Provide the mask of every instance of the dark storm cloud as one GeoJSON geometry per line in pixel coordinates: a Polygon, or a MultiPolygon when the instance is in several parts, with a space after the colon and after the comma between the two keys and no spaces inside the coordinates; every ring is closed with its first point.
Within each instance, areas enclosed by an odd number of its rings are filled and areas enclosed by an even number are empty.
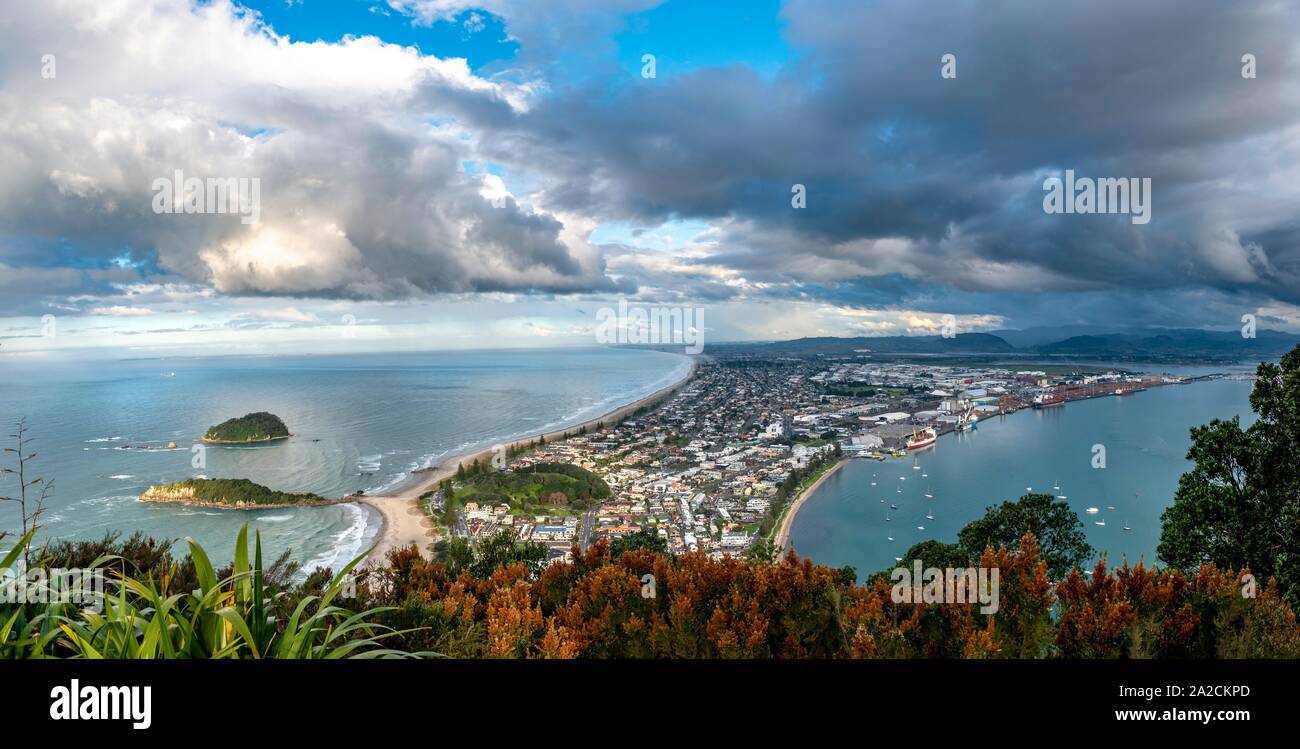
{"type": "Polygon", "coordinates": [[[502,129],[486,146],[504,163],[524,156],[551,175],[545,202],[567,210],[646,223],[685,218],[725,222],[718,252],[699,262],[725,265],[751,278],[820,284],[827,300],[847,299],[844,284],[897,273],[913,285],[937,284],[958,291],[999,295],[1119,290],[1099,312],[1159,316],[1144,304],[1113,305],[1126,288],[1172,302],[1198,290],[1227,304],[1300,301],[1300,246],[1296,242],[1300,173],[1300,8],[1286,4],[1195,1],[1052,3],[1037,2],[924,4],[895,0],[884,2],[788,2],[782,13],[799,61],[769,79],[742,67],[702,70],[678,77],[606,79],[555,94],[502,129]],[[1090,177],[1151,177],[1153,221],[1136,226],[1125,216],[1046,215],[1042,210],[1043,178],[1066,169],[1090,177]],[[941,56],[957,55],[957,79],[940,78],[941,56]],[[1241,57],[1248,52],[1257,59],[1258,78],[1243,79],[1241,57]],[[807,189],[807,209],[791,209],[791,185],[807,189]]]}

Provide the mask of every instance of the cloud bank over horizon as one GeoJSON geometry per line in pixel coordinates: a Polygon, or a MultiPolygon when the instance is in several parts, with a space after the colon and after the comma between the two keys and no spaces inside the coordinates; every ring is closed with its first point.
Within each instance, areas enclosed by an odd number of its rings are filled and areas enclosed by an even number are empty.
{"type": "Polygon", "coordinates": [[[957,2],[933,9],[902,0],[722,4],[705,11],[676,0],[558,0],[545,6],[512,0],[357,0],[380,25],[367,32],[311,26],[332,8],[321,0],[290,6],[223,0],[54,0],[0,10],[0,327],[17,329],[6,349],[22,348],[22,322],[50,314],[78,319],[68,328],[155,342],[215,340],[214,330],[281,335],[359,318],[381,339],[404,327],[425,336],[509,320],[519,340],[583,341],[594,308],[621,297],[646,303],[707,306],[714,339],[929,333],[950,313],[972,330],[1071,324],[1232,328],[1249,312],[1265,327],[1300,331],[1300,8],[1278,3],[1155,0],[1135,7],[1115,0],[1069,5],[957,2]],[[1125,215],[1045,214],[1042,184],[1068,170],[1085,176],[1151,179],[1151,222],[1135,225],[1125,215]],[[179,172],[190,177],[259,180],[259,222],[224,213],[155,213],[155,182],[179,172]],[[674,40],[684,24],[715,25],[711,49],[683,53],[674,40]],[[955,77],[941,77],[941,57],[955,56],[955,77]],[[426,34],[428,47],[384,40],[426,34]],[[1256,78],[1241,75],[1246,54],[1257,62],[1256,78]],[[643,77],[644,54],[654,54],[655,77],[643,77]],[[805,207],[792,206],[793,186],[804,186],[805,207]]]}

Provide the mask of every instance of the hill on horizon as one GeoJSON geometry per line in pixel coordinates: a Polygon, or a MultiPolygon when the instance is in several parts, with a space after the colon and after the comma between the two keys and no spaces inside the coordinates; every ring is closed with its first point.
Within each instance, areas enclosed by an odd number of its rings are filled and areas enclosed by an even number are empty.
{"type": "Polygon", "coordinates": [[[1125,328],[1117,332],[1099,332],[1105,328],[1084,326],[1061,326],[992,333],[963,333],[950,338],[935,335],[903,336],[806,337],[787,341],[711,344],[731,349],[751,348],[764,351],[797,354],[846,354],[863,351],[880,354],[965,355],[998,354],[1013,356],[1065,356],[1091,358],[1135,359],[1194,358],[1228,360],[1278,356],[1300,343],[1300,334],[1260,329],[1254,338],[1244,338],[1239,331],[1216,331],[1193,329],[1147,329],[1125,328]],[[1008,338],[1020,341],[1014,345],[1008,338]],[[1099,331],[1085,334],[1082,330],[1099,331]]]}

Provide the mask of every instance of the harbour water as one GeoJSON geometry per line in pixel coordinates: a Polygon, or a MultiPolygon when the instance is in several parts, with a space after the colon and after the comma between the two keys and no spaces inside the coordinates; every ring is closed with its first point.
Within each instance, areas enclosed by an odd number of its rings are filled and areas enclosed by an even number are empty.
{"type": "MultiPolygon", "coordinates": [[[[203,544],[215,561],[230,560],[237,527],[247,521],[260,530],[268,556],[289,549],[304,566],[339,566],[370,546],[379,532],[378,514],[360,505],[237,511],[138,502],[136,498],[149,485],[194,477],[247,478],[275,489],[340,497],[359,490],[378,494],[404,480],[411,470],[469,450],[583,421],[653,392],[681,377],[690,366],[687,357],[652,351],[592,348],[584,349],[321,356],[110,361],[52,367],[31,365],[0,368],[0,437],[8,448],[14,420],[26,416],[36,457],[31,467],[54,482],[45,520],[50,538],[98,538],[111,529],[173,539],[191,536],[203,544]],[[205,466],[195,467],[191,448],[210,425],[257,410],[282,416],[294,436],[286,442],[254,447],[208,446],[203,453],[205,466]]],[[[11,503],[0,504],[0,529],[17,529],[18,513],[11,503]]],[[[3,477],[0,494],[13,494],[14,485],[3,477]]]]}
{"type": "Polygon", "coordinates": [[[799,510],[791,530],[791,543],[798,553],[828,566],[853,565],[860,578],[889,567],[915,543],[929,539],[954,543],[961,526],[983,515],[987,507],[1022,496],[1029,491],[1063,495],[1082,521],[1089,543],[1111,563],[1155,561],[1162,512],[1172,501],[1180,475],[1191,466],[1185,457],[1190,444],[1190,427],[1240,415],[1243,426],[1255,421],[1248,402],[1251,382],[1217,380],[1154,388],[1125,396],[1090,399],[1043,410],[1026,409],[1009,415],[986,418],[975,431],[945,435],[932,446],[906,458],[881,461],[855,459],[827,479],[799,510]],[[1105,468],[1093,467],[1097,445],[1105,448],[1105,468]]]}

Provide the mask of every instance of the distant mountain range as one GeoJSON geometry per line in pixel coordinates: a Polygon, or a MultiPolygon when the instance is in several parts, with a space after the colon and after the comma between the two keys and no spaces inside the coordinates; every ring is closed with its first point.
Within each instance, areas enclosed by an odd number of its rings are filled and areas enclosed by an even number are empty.
{"type": "Polygon", "coordinates": [[[966,354],[1011,353],[1017,350],[1007,342],[998,336],[982,333],[969,333],[947,338],[939,336],[841,337],[817,337],[758,344],[743,344],[776,351],[835,354],[851,352],[857,350],[868,350],[874,353],[907,354],[966,354]]]}
{"type": "Polygon", "coordinates": [[[1124,329],[1066,326],[1062,327],[960,334],[950,338],[938,336],[842,337],[812,337],[788,341],[745,344],[712,344],[720,347],[751,348],[770,353],[845,355],[857,351],[896,355],[997,355],[1128,360],[1202,360],[1223,362],[1275,358],[1300,344],[1300,334],[1259,329],[1255,338],[1243,338],[1239,331],[1212,331],[1192,329],[1124,329]]]}

